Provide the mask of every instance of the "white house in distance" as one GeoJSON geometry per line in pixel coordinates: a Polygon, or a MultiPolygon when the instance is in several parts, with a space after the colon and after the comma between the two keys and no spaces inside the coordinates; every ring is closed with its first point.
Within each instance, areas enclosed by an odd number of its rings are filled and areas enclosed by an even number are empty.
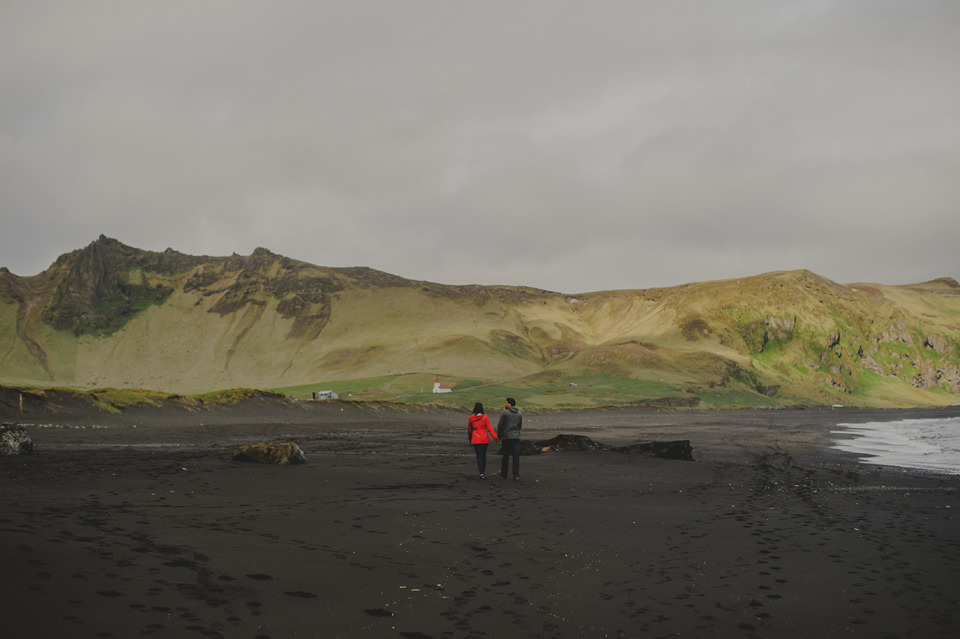
{"type": "Polygon", "coordinates": [[[432,393],[451,393],[452,389],[448,386],[441,384],[438,375],[435,379],[433,390],[432,393]]]}

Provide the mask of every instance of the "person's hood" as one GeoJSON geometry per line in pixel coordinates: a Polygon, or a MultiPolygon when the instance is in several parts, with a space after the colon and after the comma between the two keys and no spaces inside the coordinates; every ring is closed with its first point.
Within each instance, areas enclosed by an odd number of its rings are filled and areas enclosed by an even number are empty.
{"type": "Polygon", "coordinates": [[[519,413],[519,409],[517,407],[513,406],[506,406],[505,409],[510,412],[519,413]]]}

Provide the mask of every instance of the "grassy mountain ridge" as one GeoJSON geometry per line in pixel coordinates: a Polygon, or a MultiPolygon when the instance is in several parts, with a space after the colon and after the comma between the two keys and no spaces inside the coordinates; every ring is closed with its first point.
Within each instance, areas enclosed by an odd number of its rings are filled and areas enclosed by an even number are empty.
{"type": "MultiPolygon", "coordinates": [[[[960,391],[960,284],[949,278],[908,286],[869,284],[841,285],[805,270],[655,289],[596,292],[573,296],[525,287],[444,285],[410,280],[371,269],[319,267],[258,249],[248,256],[204,257],[142,251],[102,236],[85,248],[61,256],[45,273],[25,278],[0,269],[0,384],[154,388],[185,394],[232,387],[297,388],[338,382],[360,392],[359,380],[370,380],[378,396],[423,394],[437,374],[458,390],[526,388],[528,405],[580,405],[670,397],[713,405],[852,404],[878,406],[954,404],[960,391]]],[[[457,392],[443,401],[468,401],[457,392]]]]}

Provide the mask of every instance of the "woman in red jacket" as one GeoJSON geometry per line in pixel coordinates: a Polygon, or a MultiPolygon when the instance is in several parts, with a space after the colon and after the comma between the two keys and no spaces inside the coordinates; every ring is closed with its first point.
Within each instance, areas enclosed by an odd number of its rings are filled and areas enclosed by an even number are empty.
{"type": "Polygon", "coordinates": [[[497,436],[492,427],[490,420],[484,412],[482,403],[476,403],[472,413],[468,419],[468,441],[475,451],[477,464],[481,479],[485,479],[486,454],[491,435],[496,442],[497,436]]]}

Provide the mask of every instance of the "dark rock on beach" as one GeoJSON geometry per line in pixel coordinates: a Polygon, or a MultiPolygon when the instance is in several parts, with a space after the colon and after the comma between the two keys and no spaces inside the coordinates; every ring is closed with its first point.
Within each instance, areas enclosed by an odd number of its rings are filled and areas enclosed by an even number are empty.
{"type": "Polygon", "coordinates": [[[304,453],[296,443],[287,442],[285,443],[262,443],[240,446],[233,452],[233,459],[239,461],[281,465],[305,463],[306,459],[304,453]]]}
{"type": "Polygon", "coordinates": [[[693,450],[689,440],[675,440],[673,441],[657,441],[645,443],[640,443],[614,448],[613,450],[630,454],[638,455],[642,455],[664,459],[686,460],[688,461],[693,460],[693,450]]]}
{"type": "Polygon", "coordinates": [[[33,452],[33,443],[31,438],[23,426],[4,422],[0,429],[0,456],[29,454],[33,452]]]}
{"type": "Polygon", "coordinates": [[[608,450],[608,448],[586,436],[570,434],[561,434],[549,440],[531,442],[532,446],[524,447],[523,453],[526,454],[528,449],[535,454],[551,451],[575,451],[598,450],[608,450]]]}
{"type": "Polygon", "coordinates": [[[609,446],[582,435],[568,434],[561,434],[551,439],[542,441],[521,440],[521,455],[535,455],[547,452],[593,451],[609,451],[667,459],[684,460],[693,460],[693,450],[689,440],[656,441],[636,443],[623,446],[609,446]]]}

